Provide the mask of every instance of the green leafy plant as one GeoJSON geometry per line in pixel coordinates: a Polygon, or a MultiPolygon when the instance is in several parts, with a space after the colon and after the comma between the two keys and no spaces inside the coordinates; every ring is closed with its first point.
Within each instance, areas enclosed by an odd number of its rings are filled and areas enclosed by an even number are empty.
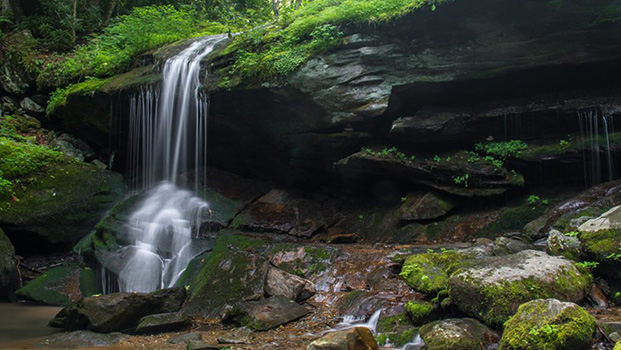
{"type": "Polygon", "coordinates": [[[564,234],[566,235],[564,236],[573,237],[578,237],[580,233],[581,232],[576,231],[572,231],[564,234]]]}
{"type": "Polygon", "coordinates": [[[592,269],[596,268],[599,264],[599,262],[589,261],[582,261],[584,262],[579,262],[575,263],[576,266],[582,268],[588,269],[592,269]]]}
{"type": "Polygon", "coordinates": [[[527,202],[529,206],[535,206],[540,204],[543,205],[548,205],[549,203],[550,202],[546,199],[543,199],[540,197],[536,195],[532,195],[532,194],[527,197],[527,202]]]}
{"type": "Polygon", "coordinates": [[[465,175],[458,176],[454,176],[453,179],[454,183],[457,184],[463,184],[466,188],[470,186],[469,185],[468,181],[470,177],[470,175],[468,174],[463,174],[465,175]]]}

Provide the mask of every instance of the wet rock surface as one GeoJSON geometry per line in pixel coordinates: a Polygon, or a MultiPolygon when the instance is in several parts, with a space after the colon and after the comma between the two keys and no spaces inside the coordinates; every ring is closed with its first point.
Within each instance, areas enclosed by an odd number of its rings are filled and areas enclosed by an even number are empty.
{"type": "Polygon", "coordinates": [[[17,287],[17,269],[15,261],[15,250],[9,239],[0,228],[0,299],[7,300],[12,298],[14,292],[17,287]]]}
{"type": "Polygon", "coordinates": [[[62,333],[51,336],[37,343],[35,348],[66,349],[72,349],[94,347],[108,347],[116,345],[126,337],[125,335],[118,333],[103,334],[90,331],[73,331],[75,332],[62,333]]]}
{"type": "Polygon", "coordinates": [[[175,331],[183,329],[190,325],[189,317],[181,313],[165,313],[163,314],[159,314],[149,315],[141,318],[135,330],[135,333],[140,334],[152,334],[175,331]]]}
{"type": "Polygon", "coordinates": [[[282,296],[273,296],[269,298],[255,301],[247,301],[238,303],[233,306],[232,310],[227,312],[226,316],[224,317],[223,322],[235,322],[244,327],[259,331],[265,331],[296,320],[311,312],[294,301],[282,296]]]}
{"type": "Polygon", "coordinates": [[[368,328],[360,327],[356,327],[351,329],[329,333],[325,336],[312,342],[307,348],[307,350],[380,350],[372,334],[368,328]]]}
{"type": "Polygon", "coordinates": [[[79,302],[63,309],[58,314],[49,324],[53,327],[74,330],[84,329],[99,332],[127,331],[134,329],[142,318],[149,315],[174,312],[180,309],[186,298],[186,291],[182,288],[170,288],[156,291],[148,294],[142,293],[117,293],[84,298],[79,302]]]}

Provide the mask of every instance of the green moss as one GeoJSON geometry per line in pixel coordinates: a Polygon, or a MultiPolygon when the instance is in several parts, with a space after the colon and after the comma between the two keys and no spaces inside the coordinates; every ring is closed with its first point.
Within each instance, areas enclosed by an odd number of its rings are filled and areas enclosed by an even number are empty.
{"type": "Polygon", "coordinates": [[[407,284],[414,289],[423,293],[435,293],[448,288],[449,280],[450,275],[458,268],[464,266],[471,257],[469,254],[451,251],[445,251],[447,252],[418,254],[408,257],[403,266],[400,276],[404,278],[407,284]]]}
{"type": "Polygon", "coordinates": [[[608,258],[611,254],[618,253],[621,246],[621,235],[615,228],[610,230],[604,230],[593,232],[582,232],[580,235],[581,244],[585,253],[592,257],[597,259],[597,261],[605,261],[609,260],[608,258]]]}
{"type": "Polygon", "coordinates": [[[49,305],[67,306],[75,302],[84,296],[90,296],[97,293],[95,274],[91,269],[83,268],[73,265],[66,265],[51,269],[35,279],[31,281],[17,291],[15,295],[49,305]]]}
{"type": "Polygon", "coordinates": [[[0,201],[16,197],[12,200],[20,199],[15,194],[19,190],[18,186],[24,187],[33,181],[31,177],[36,174],[43,174],[47,173],[48,167],[55,164],[67,164],[76,162],[60,153],[45,146],[39,145],[26,138],[18,138],[18,133],[14,130],[9,129],[7,125],[0,125],[0,132],[6,135],[16,135],[13,137],[0,137],[0,201]]]}
{"type": "Polygon", "coordinates": [[[404,327],[408,328],[412,325],[406,313],[400,313],[395,315],[387,316],[380,316],[377,325],[377,332],[384,333],[395,332],[404,327]]]}
{"type": "Polygon", "coordinates": [[[587,291],[591,285],[592,279],[591,274],[567,271],[565,271],[556,275],[555,283],[547,285],[530,278],[512,281],[501,281],[498,283],[483,287],[481,290],[482,298],[480,302],[488,307],[480,309],[477,317],[489,325],[502,325],[512,315],[520,304],[530,300],[542,298],[554,297],[567,300],[578,291],[587,291]]]}
{"type": "Polygon", "coordinates": [[[98,90],[110,82],[110,79],[102,79],[92,78],[79,83],[69,85],[63,88],[59,88],[50,95],[50,99],[45,112],[50,115],[59,107],[66,105],[71,96],[84,96],[93,95],[98,90]]]}
{"type": "Polygon", "coordinates": [[[503,233],[514,231],[521,231],[525,225],[543,215],[549,207],[543,204],[531,205],[525,202],[519,206],[503,208],[500,212],[499,216],[490,224],[482,229],[476,234],[480,237],[496,237],[503,233]]]}
{"type": "Polygon", "coordinates": [[[520,305],[515,316],[505,323],[505,331],[502,336],[500,350],[520,350],[524,349],[535,350],[585,350],[591,347],[593,333],[596,327],[596,322],[593,316],[577,305],[566,307],[559,313],[548,309],[548,300],[536,300],[531,302],[520,305]]]}
{"type": "Polygon", "coordinates": [[[412,301],[407,303],[405,307],[408,314],[414,324],[421,324],[428,320],[431,315],[435,309],[435,305],[429,302],[423,301],[412,301]]]}
{"type": "Polygon", "coordinates": [[[413,341],[417,333],[418,328],[411,328],[401,332],[379,333],[375,335],[376,340],[379,346],[384,346],[389,344],[396,347],[401,347],[408,343],[413,341]]]}
{"type": "Polygon", "coordinates": [[[235,62],[229,70],[223,73],[223,87],[231,87],[242,81],[257,84],[274,81],[293,72],[315,54],[329,50],[343,42],[341,26],[353,23],[366,24],[387,22],[415,11],[430,7],[434,9],[448,0],[435,0],[432,5],[426,0],[333,0],[308,3],[290,16],[281,17],[279,21],[269,26],[260,26],[235,38],[233,45],[221,53],[221,55],[234,58],[235,62]]]}

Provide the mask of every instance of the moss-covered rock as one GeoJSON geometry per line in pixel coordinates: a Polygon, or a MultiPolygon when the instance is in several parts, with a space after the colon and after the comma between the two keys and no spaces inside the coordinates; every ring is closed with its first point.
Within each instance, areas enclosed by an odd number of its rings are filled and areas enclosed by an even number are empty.
{"type": "Polygon", "coordinates": [[[389,313],[386,310],[381,313],[376,326],[376,339],[379,345],[382,346],[387,344],[391,344],[395,346],[400,347],[407,343],[412,341],[417,332],[417,328],[414,327],[407,313],[402,310],[401,312],[389,313]]]}
{"type": "Polygon", "coordinates": [[[15,262],[15,250],[9,239],[0,227],[0,300],[10,299],[17,286],[17,270],[15,262]]]}
{"type": "Polygon", "coordinates": [[[437,307],[432,303],[424,301],[413,301],[406,304],[405,308],[409,317],[413,323],[418,325],[424,323],[429,320],[429,319],[434,312],[437,307]]]}
{"type": "Polygon", "coordinates": [[[565,301],[578,302],[589,292],[591,285],[591,276],[586,272],[579,271],[571,262],[565,259],[550,256],[543,252],[527,250],[511,255],[481,259],[475,265],[468,267],[453,275],[450,279],[450,293],[452,301],[464,312],[477,318],[489,325],[500,326],[515,312],[520,304],[531,300],[543,298],[554,298],[565,301]]]}
{"type": "Polygon", "coordinates": [[[555,299],[538,299],[520,305],[516,313],[505,325],[505,329],[502,336],[500,349],[505,350],[585,350],[591,348],[594,332],[596,328],[596,319],[577,304],[561,302],[555,299]]]}
{"type": "Polygon", "coordinates": [[[66,265],[53,268],[43,274],[16,291],[16,296],[44,304],[62,306],[67,306],[80,300],[81,298],[90,296],[98,293],[96,278],[93,270],[89,268],[83,268],[77,265],[66,265]]]}
{"type": "Polygon", "coordinates": [[[184,306],[184,312],[188,314],[211,317],[219,315],[225,305],[232,305],[242,300],[251,300],[262,297],[264,293],[264,288],[268,265],[268,259],[259,253],[266,244],[264,240],[238,235],[220,235],[212,251],[207,258],[201,269],[189,284],[190,297],[184,306]]]}
{"type": "Polygon", "coordinates": [[[25,250],[32,249],[33,242],[67,245],[75,243],[90,232],[100,218],[123,196],[125,188],[121,174],[101,169],[93,165],[72,161],[49,164],[44,171],[31,174],[28,185],[19,187],[15,190],[15,196],[19,200],[0,203],[0,224],[18,248],[25,250]]]}
{"type": "Polygon", "coordinates": [[[435,293],[448,288],[450,275],[457,269],[469,265],[472,255],[468,253],[453,251],[445,251],[438,253],[428,253],[412,255],[407,258],[403,266],[400,274],[409,286],[418,291],[426,294],[435,293]]]}
{"type": "Polygon", "coordinates": [[[420,330],[420,335],[425,343],[425,350],[469,350],[485,348],[496,342],[499,338],[497,334],[475,319],[467,318],[462,319],[448,319],[434,322],[423,326],[420,330]]]}

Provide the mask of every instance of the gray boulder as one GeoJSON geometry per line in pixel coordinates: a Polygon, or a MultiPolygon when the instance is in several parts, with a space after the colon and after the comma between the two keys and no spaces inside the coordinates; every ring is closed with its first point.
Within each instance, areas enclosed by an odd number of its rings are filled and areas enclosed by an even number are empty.
{"type": "Polygon", "coordinates": [[[554,298],[565,301],[578,302],[591,290],[591,274],[579,271],[569,260],[550,256],[543,252],[527,250],[515,254],[481,259],[470,266],[451,276],[449,282],[452,301],[464,312],[477,318],[492,326],[500,326],[515,312],[520,304],[531,300],[543,298],[554,298]]]}
{"type": "Polygon", "coordinates": [[[425,343],[425,350],[462,350],[485,349],[489,348],[492,344],[497,343],[500,338],[498,334],[476,320],[469,318],[461,319],[448,319],[434,322],[424,325],[420,330],[420,335],[425,343]]]}

